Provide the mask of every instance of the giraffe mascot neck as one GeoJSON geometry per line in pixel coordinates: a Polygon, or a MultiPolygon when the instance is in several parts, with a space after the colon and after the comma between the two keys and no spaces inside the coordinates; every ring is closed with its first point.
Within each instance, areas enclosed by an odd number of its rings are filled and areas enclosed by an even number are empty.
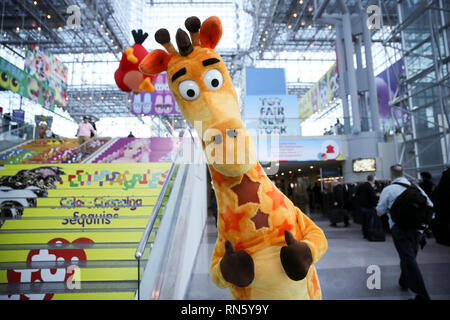
{"type": "Polygon", "coordinates": [[[236,93],[231,78],[221,57],[214,49],[222,37],[222,26],[219,18],[214,16],[201,23],[197,17],[190,17],[184,23],[191,36],[179,28],[176,35],[177,51],[171,42],[170,35],[166,29],[160,29],[155,34],[155,40],[167,50],[154,50],[147,55],[138,68],[146,75],[154,75],[166,71],[170,89],[176,100],[184,117],[193,125],[202,141],[213,183],[218,205],[218,235],[210,265],[211,280],[220,288],[228,288],[233,299],[321,299],[322,295],[316,270],[314,264],[324,255],[328,245],[324,233],[285,196],[270,181],[257,161],[255,149],[250,136],[243,125],[236,93]]]}

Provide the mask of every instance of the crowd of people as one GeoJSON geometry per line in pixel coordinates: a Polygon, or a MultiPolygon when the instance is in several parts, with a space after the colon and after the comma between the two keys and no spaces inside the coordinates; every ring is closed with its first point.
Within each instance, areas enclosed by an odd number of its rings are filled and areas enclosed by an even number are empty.
{"type": "Polygon", "coordinates": [[[332,189],[332,208],[329,215],[332,227],[337,227],[337,223],[343,222],[346,228],[350,225],[351,214],[355,222],[361,224],[362,237],[370,241],[385,241],[385,232],[390,232],[400,260],[401,275],[399,279],[399,285],[402,290],[411,289],[416,295],[416,300],[430,300],[416,257],[420,246],[422,250],[426,244],[426,239],[434,237],[437,243],[450,246],[450,168],[444,171],[437,186],[433,183],[431,174],[427,172],[420,172],[421,179],[417,182],[408,180],[404,175],[402,166],[397,164],[390,168],[391,181],[376,181],[373,175],[369,175],[366,182],[357,184],[334,183],[332,189]]]}

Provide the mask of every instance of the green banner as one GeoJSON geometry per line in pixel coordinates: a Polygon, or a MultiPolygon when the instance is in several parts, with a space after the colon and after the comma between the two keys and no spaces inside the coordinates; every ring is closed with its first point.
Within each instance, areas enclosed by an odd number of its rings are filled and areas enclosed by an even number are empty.
{"type": "Polygon", "coordinates": [[[44,82],[40,81],[34,76],[30,75],[16,66],[4,59],[0,57],[0,87],[18,94],[41,105],[45,108],[53,111],[55,107],[55,90],[51,88],[44,82]]]}

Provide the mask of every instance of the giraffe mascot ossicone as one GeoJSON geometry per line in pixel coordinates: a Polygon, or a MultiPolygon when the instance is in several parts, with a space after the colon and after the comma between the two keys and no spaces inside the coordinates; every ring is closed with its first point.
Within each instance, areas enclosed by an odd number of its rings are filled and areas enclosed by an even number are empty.
{"type": "Polygon", "coordinates": [[[214,16],[201,23],[197,17],[190,17],[184,23],[191,36],[179,28],[176,35],[177,51],[171,42],[169,32],[165,29],[157,30],[154,39],[168,51],[158,49],[149,53],[140,64],[140,71],[151,76],[166,71],[169,87],[184,117],[192,123],[201,138],[213,182],[218,205],[218,237],[214,248],[210,269],[211,280],[220,288],[229,288],[232,299],[321,299],[321,291],[317,274],[314,264],[322,257],[328,246],[324,233],[285,196],[271,182],[256,159],[255,148],[242,122],[237,96],[227,69],[219,54],[214,50],[222,35],[222,26],[219,18],[214,16]]]}

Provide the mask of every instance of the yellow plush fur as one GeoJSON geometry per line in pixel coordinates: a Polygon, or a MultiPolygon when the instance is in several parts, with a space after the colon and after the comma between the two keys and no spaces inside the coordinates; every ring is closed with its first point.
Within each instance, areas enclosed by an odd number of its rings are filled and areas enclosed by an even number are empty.
{"type": "MultiPolygon", "coordinates": [[[[161,50],[152,51],[141,63],[140,70],[145,73],[152,74],[166,70],[170,89],[176,100],[184,117],[194,126],[202,140],[213,182],[218,204],[218,238],[215,245],[210,267],[211,280],[220,288],[229,288],[232,299],[321,299],[321,291],[314,263],[320,259],[327,249],[327,241],[323,232],[286,197],[275,187],[256,160],[256,155],[253,143],[242,122],[237,96],[230,76],[223,61],[214,48],[221,36],[221,24],[217,17],[211,17],[204,22],[206,27],[201,27],[199,40],[197,33],[191,34],[199,45],[193,47],[193,51],[186,56],[174,52],[168,53],[161,50]],[[254,278],[248,287],[239,287],[224,280],[219,264],[225,253],[225,240],[231,241],[235,250],[245,250],[254,260],[254,278]],[[303,242],[309,247],[313,260],[306,277],[299,281],[292,280],[286,275],[280,260],[280,249],[286,246],[284,230],[289,230],[296,240],[303,242]],[[195,100],[184,99],[179,90],[181,83],[187,80],[195,81],[201,91],[195,100]],[[210,90],[204,83],[205,74],[212,69],[218,70],[223,78],[222,86],[217,90],[210,90]],[[239,133],[235,139],[229,139],[226,132],[231,129],[239,133]],[[173,81],[171,77],[183,68],[187,72],[173,81]],[[216,134],[222,134],[223,143],[213,143],[216,134]],[[204,67],[203,61],[214,58],[217,62],[204,67]],[[241,139],[240,147],[236,147],[236,142],[241,139]],[[202,39],[207,45],[202,46],[202,39]],[[241,161],[243,153],[245,160],[241,161]]],[[[165,48],[173,48],[169,43],[164,43],[165,48]]]]}

